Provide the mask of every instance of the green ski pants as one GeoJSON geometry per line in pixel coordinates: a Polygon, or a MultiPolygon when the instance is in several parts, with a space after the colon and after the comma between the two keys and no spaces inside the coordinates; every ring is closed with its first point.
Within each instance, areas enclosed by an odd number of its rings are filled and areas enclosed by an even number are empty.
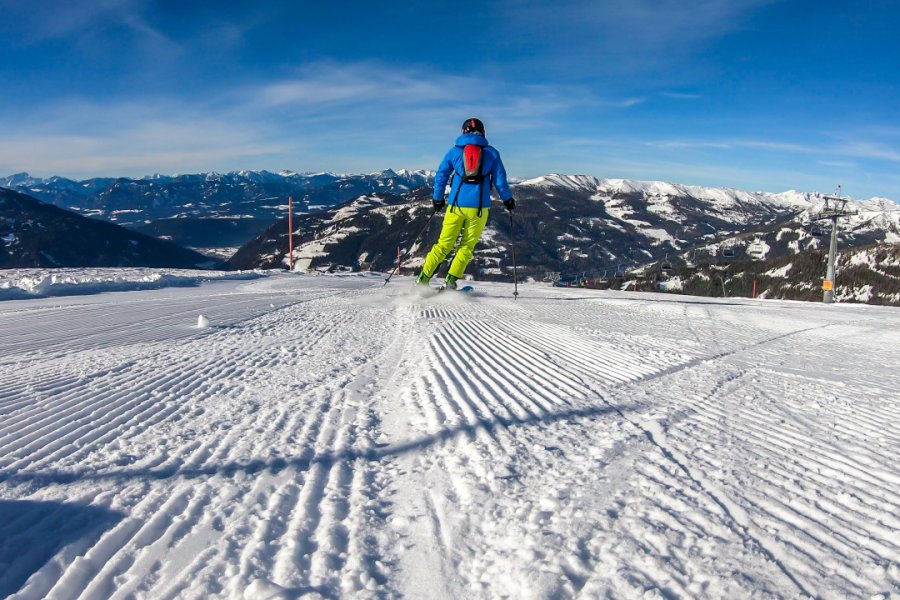
{"type": "Polygon", "coordinates": [[[423,268],[424,273],[429,277],[433,276],[438,267],[450,253],[456,244],[457,240],[462,232],[460,244],[450,267],[448,274],[461,279],[466,268],[473,256],[475,246],[479,240],[488,218],[489,209],[483,208],[479,217],[477,208],[457,207],[447,210],[444,217],[440,237],[427,256],[423,268]]]}

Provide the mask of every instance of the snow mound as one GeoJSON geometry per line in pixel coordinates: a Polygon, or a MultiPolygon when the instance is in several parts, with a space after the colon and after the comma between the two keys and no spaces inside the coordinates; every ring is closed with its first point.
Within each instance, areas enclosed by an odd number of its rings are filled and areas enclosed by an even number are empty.
{"type": "Polygon", "coordinates": [[[266,276],[268,272],[259,270],[231,272],[167,269],[133,268],[128,269],[99,268],[95,269],[13,269],[0,272],[0,301],[53,296],[82,295],[118,291],[133,291],[177,287],[196,286],[206,281],[227,280],[248,280],[266,276]]]}

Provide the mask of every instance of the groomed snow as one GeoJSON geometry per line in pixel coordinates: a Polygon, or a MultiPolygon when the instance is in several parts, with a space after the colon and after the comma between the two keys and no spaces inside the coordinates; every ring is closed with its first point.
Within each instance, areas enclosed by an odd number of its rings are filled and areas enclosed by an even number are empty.
{"type": "Polygon", "coordinates": [[[396,277],[384,288],[381,274],[337,276],[277,274],[252,280],[210,281],[191,287],[0,302],[0,595],[21,598],[799,598],[867,598],[897,594],[900,584],[900,392],[900,310],[871,306],[705,298],[520,285],[521,297],[513,302],[511,285],[475,282],[475,295],[414,295],[409,278],[396,277]],[[210,326],[197,328],[200,313],[210,326]]]}

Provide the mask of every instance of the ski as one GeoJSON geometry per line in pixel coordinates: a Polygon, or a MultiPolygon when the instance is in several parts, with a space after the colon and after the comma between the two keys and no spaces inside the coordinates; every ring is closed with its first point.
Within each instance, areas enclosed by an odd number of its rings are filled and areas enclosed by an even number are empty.
{"type": "Polygon", "coordinates": [[[447,291],[452,291],[466,293],[474,293],[474,287],[470,285],[467,285],[460,288],[448,288],[442,285],[437,289],[439,293],[447,291]]]}

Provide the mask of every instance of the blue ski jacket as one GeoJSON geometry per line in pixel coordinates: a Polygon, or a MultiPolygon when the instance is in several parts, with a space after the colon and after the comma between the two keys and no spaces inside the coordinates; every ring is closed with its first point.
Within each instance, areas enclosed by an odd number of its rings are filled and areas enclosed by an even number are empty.
{"type": "Polygon", "coordinates": [[[490,145],[484,136],[472,132],[458,137],[454,146],[447,152],[436,173],[433,200],[438,201],[443,199],[447,182],[452,182],[448,202],[451,206],[456,203],[459,207],[480,208],[490,208],[491,200],[491,186],[496,187],[501,199],[506,200],[513,197],[508,185],[507,175],[498,151],[490,145]],[[483,147],[483,163],[482,172],[485,176],[481,184],[463,183],[462,178],[465,172],[463,161],[463,147],[469,144],[475,144],[483,147]]]}

